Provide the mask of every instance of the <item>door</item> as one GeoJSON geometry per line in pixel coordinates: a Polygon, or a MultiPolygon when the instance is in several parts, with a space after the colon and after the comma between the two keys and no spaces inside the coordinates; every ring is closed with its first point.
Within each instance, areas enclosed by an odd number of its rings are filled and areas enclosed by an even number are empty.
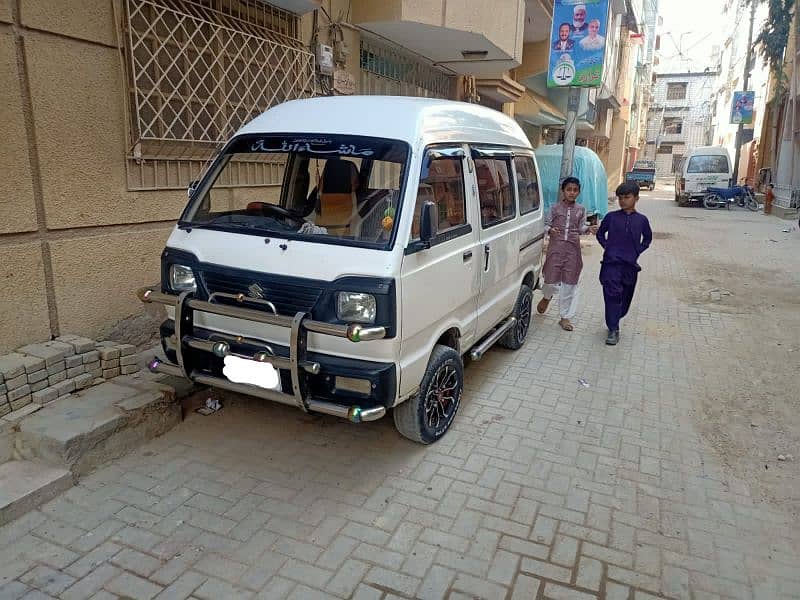
{"type": "Polygon", "coordinates": [[[479,273],[481,262],[481,251],[478,227],[474,215],[477,211],[470,211],[465,177],[468,167],[465,148],[461,146],[434,147],[427,148],[423,157],[416,197],[411,235],[405,251],[401,273],[402,280],[401,289],[401,396],[411,392],[420,382],[434,344],[442,332],[455,327],[460,331],[462,349],[466,351],[475,341],[476,300],[479,290],[479,273]],[[438,232],[428,246],[420,241],[420,213],[424,202],[434,202],[438,210],[438,232]]]}
{"type": "Polygon", "coordinates": [[[520,236],[518,230],[516,199],[514,191],[512,172],[512,156],[509,150],[484,149],[472,147],[472,155],[474,159],[477,199],[480,210],[480,293],[478,297],[477,336],[482,337],[511,313],[519,291],[518,273],[520,236]]]}

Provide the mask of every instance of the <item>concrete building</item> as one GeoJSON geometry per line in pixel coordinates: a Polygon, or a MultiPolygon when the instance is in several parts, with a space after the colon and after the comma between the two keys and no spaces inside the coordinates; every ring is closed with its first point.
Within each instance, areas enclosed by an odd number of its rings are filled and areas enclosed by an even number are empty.
{"type": "Polygon", "coordinates": [[[768,98],[762,129],[759,148],[760,181],[774,184],[775,199],[773,213],[784,218],[797,219],[800,210],[800,11],[795,10],[786,50],[783,69],[786,79],[785,89],[781,90],[773,77],[770,81],[768,98]]]}
{"type": "MultiPolygon", "coordinates": [[[[577,143],[589,147],[599,155],[607,170],[609,194],[623,181],[626,161],[630,153],[630,115],[635,69],[634,44],[630,35],[639,33],[639,25],[643,20],[642,0],[611,0],[610,5],[603,85],[599,88],[583,90],[578,110],[577,143]]],[[[547,89],[546,82],[549,32],[537,31],[538,42],[525,44],[522,65],[514,71],[515,78],[527,87],[526,96],[535,99],[537,111],[533,114],[527,113],[526,97],[516,104],[515,113],[535,145],[560,142],[563,138],[568,89],[547,89]]],[[[530,39],[526,29],[526,42],[530,39]]]]}
{"type": "Polygon", "coordinates": [[[710,144],[713,136],[712,119],[714,105],[713,96],[719,71],[709,69],[703,72],[693,73],[665,73],[656,75],[653,93],[653,100],[648,112],[648,121],[646,131],[646,144],[643,158],[656,161],[657,176],[667,176],[673,174],[678,168],[684,156],[694,147],[710,144]]]}
{"type": "Polygon", "coordinates": [[[631,156],[632,162],[645,156],[647,126],[650,107],[654,98],[652,87],[654,71],[658,61],[660,17],[659,12],[659,0],[643,0],[643,15],[644,20],[640,37],[641,41],[636,54],[636,58],[632,110],[631,139],[635,146],[635,155],[631,156]]]}
{"type": "MultiPolygon", "coordinates": [[[[751,13],[750,6],[731,0],[726,0],[725,9],[726,20],[733,25],[729,28],[724,28],[725,38],[720,40],[720,49],[718,63],[720,77],[714,92],[714,101],[712,125],[714,129],[712,143],[726,147],[732,159],[735,157],[736,141],[738,125],[731,122],[731,115],[734,92],[742,90],[747,51],[747,45],[751,13]]],[[[755,91],[754,112],[754,122],[743,126],[741,157],[739,171],[739,179],[747,178],[755,180],[755,153],[757,148],[763,121],[769,80],[769,69],[754,51],[750,70],[749,90],[755,91]]],[[[757,4],[754,22],[754,39],[763,28],[768,10],[767,4],[757,4]]]]}
{"type": "MultiPolygon", "coordinates": [[[[314,94],[349,93],[418,95],[478,101],[511,114],[527,90],[508,73],[522,64],[524,49],[548,37],[552,11],[543,0],[496,0],[490,3],[455,0],[422,3],[416,0],[133,0],[0,0],[0,120],[4,141],[0,153],[0,193],[4,208],[0,228],[0,275],[7,291],[0,296],[0,352],[67,332],[96,338],[120,332],[143,312],[133,290],[158,281],[160,251],[186,200],[186,185],[198,175],[221,143],[246,121],[278,102],[314,94]],[[317,43],[332,47],[332,61],[317,61],[317,43]]],[[[281,164],[249,175],[264,186],[279,183],[281,164]]],[[[542,111],[534,96],[524,97],[530,115],[542,111]]]]}

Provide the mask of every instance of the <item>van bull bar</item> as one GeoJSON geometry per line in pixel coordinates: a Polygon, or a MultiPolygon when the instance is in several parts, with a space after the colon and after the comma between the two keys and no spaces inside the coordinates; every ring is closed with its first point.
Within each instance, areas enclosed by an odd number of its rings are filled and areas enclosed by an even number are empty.
{"type": "MultiPolygon", "coordinates": [[[[306,374],[320,373],[320,364],[307,360],[307,332],[346,338],[355,343],[385,338],[385,327],[365,327],[353,324],[348,325],[332,324],[312,320],[307,313],[299,312],[292,317],[270,313],[244,307],[198,300],[189,291],[176,295],[160,292],[146,286],[137,291],[138,298],[145,303],[159,303],[174,308],[174,343],[178,366],[154,358],[148,365],[149,371],[187,378],[196,383],[269,400],[299,408],[305,412],[311,411],[340,417],[355,423],[378,420],[386,414],[386,407],[361,408],[355,405],[345,405],[313,398],[307,393],[306,374]],[[262,344],[264,348],[249,356],[233,352],[229,340],[210,341],[193,336],[194,322],[193,315],[195,311],[208,313],[282,327],[290,329],[289,358],[275,356],[268,343],[248,338],[248,342],[262,344]],[[208,352],[221,359],[229,355],[271,364],[275,369],[290,371],[292,385],[292,394],[247,384],[237,383],[205,373],[193,367],[191,357],[194,352],[208,352]]],[[[241,303],[250,300],[243,296],[231,296],[235,300],[241,303]]],[[[219,335],[235,342],[240,337],[219,335]]]]}

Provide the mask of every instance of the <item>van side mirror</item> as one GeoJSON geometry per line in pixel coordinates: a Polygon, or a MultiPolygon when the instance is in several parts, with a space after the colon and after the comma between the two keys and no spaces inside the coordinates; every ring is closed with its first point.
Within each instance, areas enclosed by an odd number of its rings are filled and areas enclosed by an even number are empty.
{"type": "Polygon", "coordinates": [[[192,180],[187,187],[187,195],[191,198],[192,195],[195,190],[199,184],[199,180],[192,180]]]}
{"type": "Polygon", "coordinates": [[[438,207],[434,202],[426,201],[421,208],[420,225],[420,240],[428,247],[437,234],[438,230],[438,207]]]}

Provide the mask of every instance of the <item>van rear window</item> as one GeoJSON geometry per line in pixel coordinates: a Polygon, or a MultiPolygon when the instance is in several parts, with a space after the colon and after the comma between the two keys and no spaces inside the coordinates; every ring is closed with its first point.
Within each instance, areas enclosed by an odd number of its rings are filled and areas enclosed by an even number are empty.
{"type": "Polygon", "coordinates": [[[687,168],[687,173],[729,173],[729,167],[728,158],[721,155],[697,155],[690,158],[687,168]]]}

